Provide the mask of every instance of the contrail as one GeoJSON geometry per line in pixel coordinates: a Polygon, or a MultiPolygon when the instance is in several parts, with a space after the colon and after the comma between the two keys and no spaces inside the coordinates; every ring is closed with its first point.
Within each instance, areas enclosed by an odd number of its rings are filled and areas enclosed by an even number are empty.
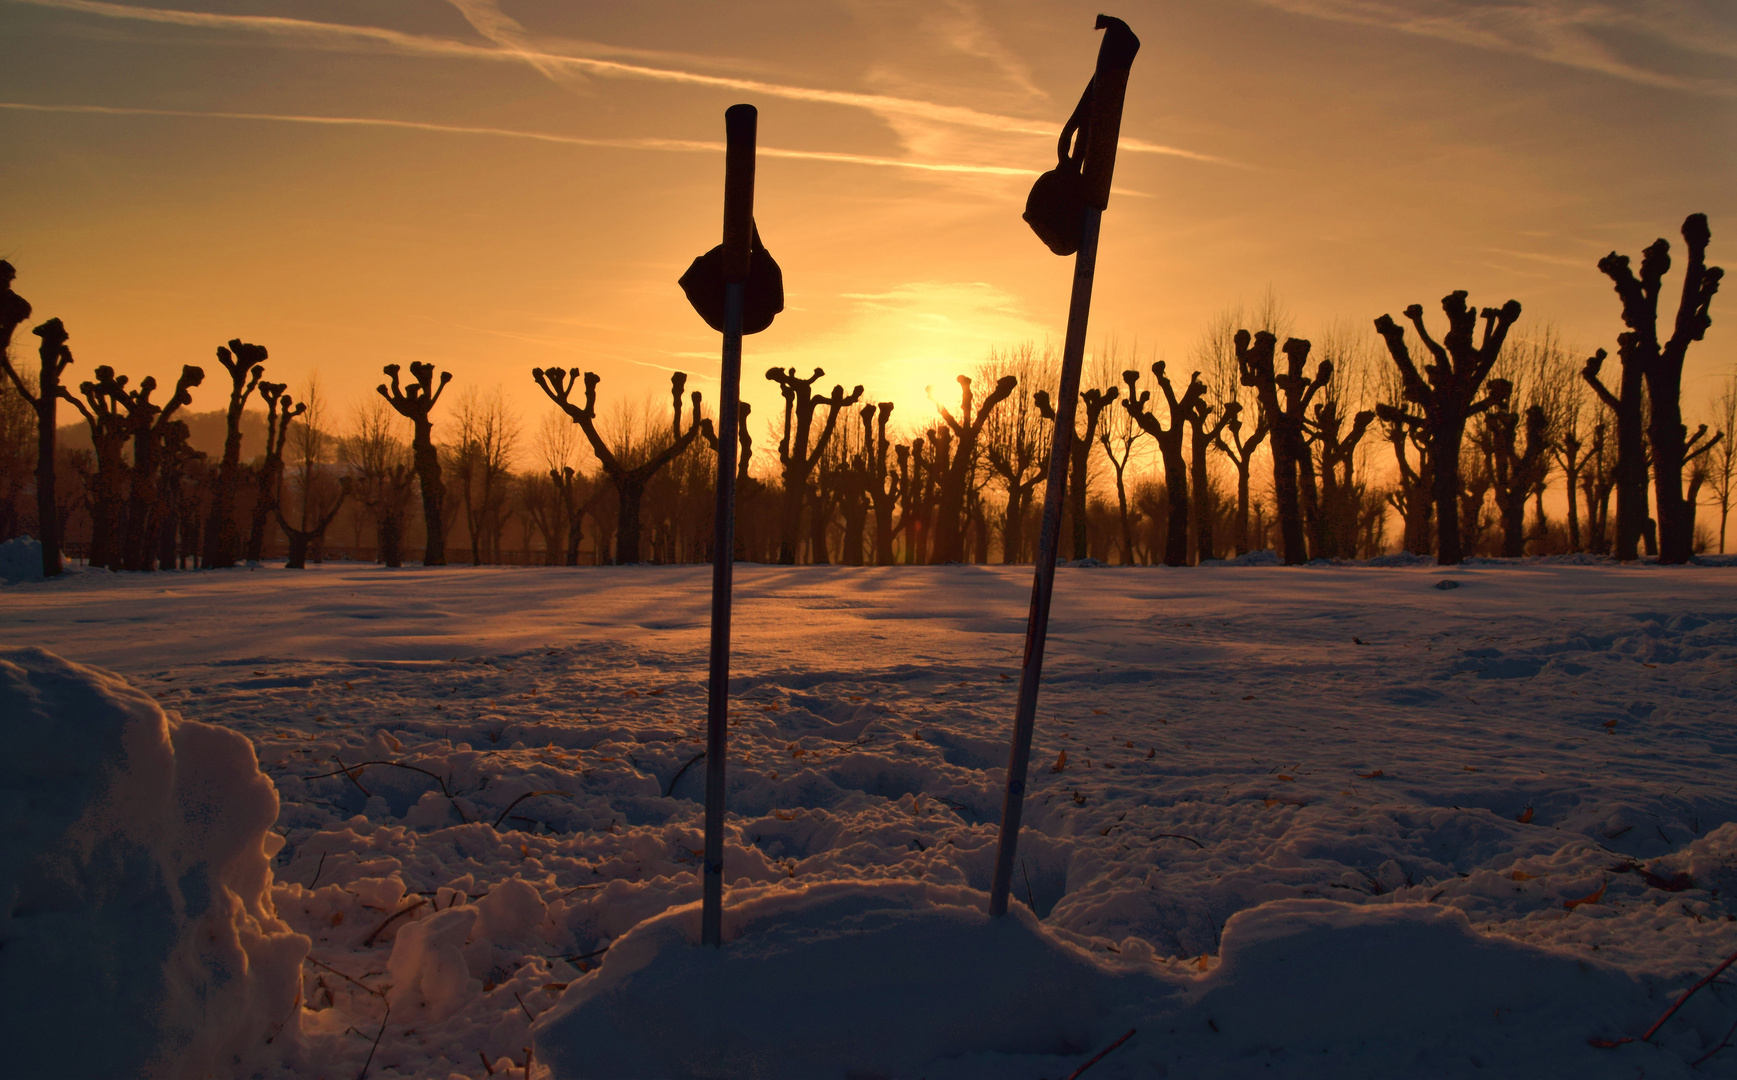
{"type": "MultiPolygon", "coordinates": [[[[0,110],[104,115],[260,121],[330,126],[371,127],[510,138],[573,146],[684,152],[724,153],[724,142],[655,138],[599,138],[510,129],[375,118],[166,109],[88,105],[67,105],[0,102],[0,110]]],[[[763,156],[934,172],[1018,176],[1036,175],[1036,170],[996,166],[924,162],[845,153],[762,147],[757,152],[763,156]]]]}
{"type": "MultiPolygon", "coordinates": [[[[271,16],[227,15],[133,6],[97,0],[11,0],[20,3],[100,16],[188,26],[243,30],[286,36],[334,37],[370,42],[408,53],[499,62],[532,63],[540,70],[560,68],[604,78],[624,78],[702,86],[862,109],[881,116],[898,115],[1001,133],[1054,138],[1059,128],[1054,122],[1016,118],[911,98],[804,87],[535,50],[516,42],[511,48],[486,48],[452,40],[378,28],[271,16]]],[[[1222,165],[1235,164],[1216,156],[1123,136],[1119,145],[1123,151],[1157,154],[1222,165]]]]}

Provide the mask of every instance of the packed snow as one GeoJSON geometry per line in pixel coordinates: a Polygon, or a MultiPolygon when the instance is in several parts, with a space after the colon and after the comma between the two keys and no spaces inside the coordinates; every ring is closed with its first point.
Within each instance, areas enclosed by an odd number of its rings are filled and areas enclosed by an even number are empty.
{"type": "MultiPolygon", "coordinates": [[[[725,948],[696,946],[709,567],[390,570],[353,566],[122,575],[87,572],[0,588],[0,646],[35,646],[126,679],[12,651],[5,663],[85,688],[5,706],[3,886],[78,819],[149,830],[54,778],[56,768],[96,770],[100,747],[67,745],[78,725],[125,726],[77,703],[99,697],[175,747],[161,790],[225,760],[215,749],[181,749],[181,731],[245,734],[279,801],[273,836],[234,823],[221,839],[232,922],[283,950],[259,961],[259,1002],[284,1005],[272,1044],[256,1031],[236,1072],[206,1056],[208,1075],[436,1077],[549,1077],[1063,1078],[1133,1030],[1085,1076],[1737,1076],[1737,1045],[1715,1052],[1737,1018],[1729,979],[1700,990],[1648,1043],[1638,1039],[1679,995],[1737,948],[1737,725],[1737,575],[1730,569],[1531,560],[1459,566],[1065,568],[1059,572],[1013,913],[984,916],[1030,580],[1030,567],[737,568],[725,948]],[[273,963],[304,948],[299,988],[271,983],[273,963]],[[242,864],[270,859],[270,884],[242,864]]],[[[33,1032],[90,1022],[78,981],[123,978],[95,942],[69,947],[3,895],[6,994],[26,969],[44,995],[33,1032]],[[22,969],[15,940],[56,955],[22,969]]],[[[245,819],[269,792],[243,757],[222,779],[245,819]]],[[[64,916],[98,927],[119,917],[99,895],[77,895],[64,916]]],[[[152,858],[189,858],[166,825],[152,858]]],[[[151,1013],[172,1027],[181,1003],[151,1013]]]]}

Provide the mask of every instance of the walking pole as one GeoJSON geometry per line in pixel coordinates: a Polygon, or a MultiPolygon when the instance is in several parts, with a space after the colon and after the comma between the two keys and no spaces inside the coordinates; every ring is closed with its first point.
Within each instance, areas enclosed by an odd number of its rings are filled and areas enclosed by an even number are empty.
{"type": "Polygon", "coordinates": [[[1056,255],[1077,254],[1069,311],[1039,546],[1011,744],[995,869],[990,896],[990,915],[998,917],[1006,914],[1017,846],[1051,600],[1062,510],[1064,504],[1102,211],[1107,207],[1127,78],[1140,42],[1123,21],[1099,14],[1095,28],[1104,30],[1094,75],[1059,140],[1057,168],[1039,177],[1028,200],[1025,219],[1056,255]]]}
{"type": "Polygon", "coordinates": [[[701,944],[721,946],[728,692],[735,491],[738,452],[739,394],[743,334],[762,331],[782,307],[782,281],[777,266],[759,245],[753,215],[757,110],[751,105],[737,104],[725,111],[727,137],[723,243],[697,259],[679,282],[700,315],[723,334],[719,411],[716,437],[717,463],[708,698],[701,944]]]}

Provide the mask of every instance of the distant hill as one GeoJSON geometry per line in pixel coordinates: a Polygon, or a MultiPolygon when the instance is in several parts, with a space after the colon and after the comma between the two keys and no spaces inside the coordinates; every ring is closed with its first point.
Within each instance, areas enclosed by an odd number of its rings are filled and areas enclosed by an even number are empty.
{"type": "MultiPolygon", "coordinates": [[[[202,412],[181,411],[177,416],[189,426],[191,446],[214,459],[221,459],[226,429],[226,408],[202,412]]],[[[247,461],[263,453],[266,435],[266,421],[264,413],[252,409],[244,411],[242,422],[242,460],[247,461]]],[[[60,445],[69,449],[93,449],[88,427],[81,419],[57,428],[60,445]]],[[[62,405],[61,415],[65,416],[71,407],[62,405]]]]}

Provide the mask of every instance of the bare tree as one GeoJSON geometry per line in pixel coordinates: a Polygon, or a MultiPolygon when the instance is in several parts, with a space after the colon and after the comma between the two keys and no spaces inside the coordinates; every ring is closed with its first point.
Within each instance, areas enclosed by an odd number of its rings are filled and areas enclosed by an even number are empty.
{"type": "Polygon", "coordinates": [[[579,369],[550,368],[533,370],[534,381],[580,427],[617,495],[617,526],[614,562],[619,563],[638,563],[641,557],[641,510],[646,484],[687,448],[699,435],[701,394],[696,390],[691,396],[692,419],[684,433],[681,422],[682,398],[687,376],[681,371],[671,375],[672,423],[667,441],[648,432],[625,430],[617,432],[617,446],[611,448],[598,428],[595,405],[596,387],[601,377],[589,372],[584,373],[584,402],[583,407],[569,400],[580,379],[579,369]]]}
{"type": "Polygon", "coordinates": [[[425,528],[424,566],[442,566],[446,565],[445,516],[445,493],[438,450],[433,443],[430,413],[452,377],[450,372],[440,372],[438,387],[434,381],[434,364],[413,361],[409,367],[413,381],[401,387],[399,379],[400,365],[387,365],[382,369],[391,381],[377,387],[377,392],[402,415],[411,420],[413,425],[412,453],[423,505],[425,528]]]}
{"type": "Polygon", "coordinates": [[[1158,443],[1164,465],[1168,514],[1164,561],[1169,566],[1188,565],[1188,526],[1189,522],[1188,465],[1183,448],[1186,418],[1198,405],[1206,390],[1198,372],[1193,373],[1182,397],[1178,398],[1167,375],[1165,361],[1156,361],[1150,366],[1168,406],[1168,427],[1147,406],[1152,394],[1138,389],[1139,372],[1130,369],[1122,373],[1128,394],[1122,399],[1123,409],[1158,443]]]}
{"type": "Polygon", "coordinates": [[[160,406],[149,401],[157,386],[156,379],[147,375],[135,390],[116,393],[115,400],[126,412],[126,428],[133,446],[127,515],[128,523],[122,561],[126,570],[148,570],[152,568],[161,496],[158,485],[160,468],[159,450],[165,445],[167,429],[177,411],[191,401],[191,389],[202,382],[204,373],[200,367],[186,365],[169,400],[160,406]]]}
{"type": "MultiPolygon", "coordinates": [[[[803,507],[808,488],[808,477],[826,450],[841,410],[856,403],[862,396],[863,388],[858,384],[848,396],[840,385],[836,385],[827,397],[815,397],[813,386],[825,373],[818,366],[807,379],[797,377],[795,369],[770,368],[765,377],[777,384],[784,399],[784,424],[779,446],[779,457],[782,467],[784,503],[780,531],[779,563],[792,566],[796,561],[803,507]],[[823,406],[828,410],[818,438],[813,435],[814,414],[823,406]]],[[[823,550],[817,557],[824,561],[823,550]]]]}
{"type": "Polygon", "coordinates": [[[989,468],[1003,489],[1002,560],[1005,565],[1020,562],[1024,556],[1026,524],[1034,487],[1044,479],[1047,471],[1047,444],[1043,432],[1043,418],[1037,407],[1035,394],[1058,380],[1053,354],[1028,342],[1005,352],[991,351],[988,360],[978,368],[980,377],[994,380],[1011,374],[1026,391],[1013,395],[992,414],[979,439],[989,468]]]}
{"type": "Polygon", "coordinates": [[[81,399],[65,395],[86,421],[92,441],[96,466],[85,482],[92,532],[89,565],[120,569],[122,564],[124,513],[123,499],[128,469],[125,459],[125,446],[130,434],[126,414],[120,403],[129,378],[117,375],[109,365],[98,365],[92,380],[79,383],[81,399]]]}
{"type": "MultiPolygon", "coordinates": [[[[1064,528],[1071,526],[1073,559],[1083,559],[1089,556],[1087,504],[1090,475],[1090,461],[1100,414],[1119,397],[1120,388],[1112,385],[1100,390],[1092,386],[1079,392],[1085,407],[1082,412],[1083,430],[1077,429],[1070,448],[1070,476],[1067,489],[1068,503],[1064,513],[1064,528]]],[[[1054,424],[1057,414],[1047,390],[1038,390],[1032,399],[1041,416],[1054,424]]]]}
{"type": "Polygon", "coordinates": [[[1709,479],[1719,510],[1718,550],[1722,554],[1726,552],[1727,526],[1732,500],[1733,480],[1737,478],[1737,374],[1728,376],[1715,405],[1715,421],[1724,437],[1713,450],[1709,465],[1709,479]]]}
{"type": "Polygon", "coordinates": [[[291,525],[282,511],[281,498],[273,500],[276,520],[289,542],[286,569],[304,569],[311,549],[317,555],[325,533],[349,495],[351,486],[348,478],[339,484],[337,495],[328,506],[323,506],[320,490],[329,479],[321,470],[329,437],[324,429],[325,409],[317,377],[310,377],[307,393],[299,413],[302,422],[291,430],[297,468],[296,485],[300,505],[298,525],[291,525]]]}
{"type": "Polygon", "coordinates": [[[353,411],[349,436],[339,442],[339,457],[349,470],[352,494],[374,517],[377,555],[383,565],[394,569],[402,565],[403,525],[415,481],[409,449],[394,433],[386,402],[371,397],[353,411]]]}
{"type": "Polygon", "coordinates": [[[504,526],[511,465],[520,435],[519,421],[508,409],[499,385],[485,398],[473,386],[460,395],[454,416],[454,439],[447,452],[453,481],[458,487],[470,543],[473,566],[487,559],[499,561],[500,534],[504,526]]]}
{"type": "MultiPolygon", "coordinates": [[[[1709,306],[1722,278],[1722,268],[1706,266],[1705,256],[1711,235],[1705,214],[1691,214],[1684,222],[1681,231],[1688,248],[1688,262],[1683,274],[1681,295],[1671,336],[1661,342],[1658,326],[1658,306],[1663,277],[1670,267],[1669,242],[1658,238],[1643,254],[1639,279],[1633,274],[1628,257],[1612,252],[1599,261],[1599,269],[1612,279],[1622,304],[1622,318],[1629,330],[1618,337],[1618,349],[1626,376],[1631,367],[1638,368],[1645,379],[1648,402],[1647,434],[1651,449],[1661,563],[1686,563],[1693,553],[1692,510],[1683,493],[1683,471],[1689,447],[1680,402],[1683,363],[1690,342],[1701,340],[1710,324],[1709,306]]],[[[1619,489],[1619,517],[1623,506],[1619,489]]]]}
{"type": "Polygon", "coordinates": [[[1416,405],[1422,414],[1409,413],[1396,403],[1389,406],[1397,418],[1411,421],[1427,435],[1432,467],[1439,565],[1453,565],[1462,561],[1459,502],[1461,492],[1460,451],[1468,419],[1494,405],[1494,398],[1479,395],[1510,328],[1520,315],[1520,302],[1511,299],[1501,309],[1485,308],[1480,312],[1466,305],[1467,292],[1458,290],[1441,301],[1449,322],[1449,331],[1438,344],[1424,327],[1422,305],[1413,304],[1404,311],[1434,361],[1419,371],[1412,358],[1403,330],[1385,313],[1374,322],[1402,376],[1406,401],[1416,405]],[[1473,344],[1479,317],[1484,321],[1482,343],[1473,344]]]}
{"type": "MultiPolygon", "coordinates": [[[[1130,506],[1128,489],[1129,471],[1136,445],[1147,434],[1127,409],[1112,409],[1100,419],[1098,440],[1111,467],[1116,491],[1122,562],[1126,566],[1135,563],[1133,524],[1138,511],[1130,506]]],[[[1119,365],[1114,347],[1106,346],[1094,360],[1093,383],[1104,383],[1116,377],[1115,370],[1119,365]]]]}
{"type": "Polygon", "coordinates": [[[1308,450],[1305,427],[1308,407],[1316,393],[1331,379],[1332,362],[1323,360],[1312,379],[1303,372],[1312,345],[1307,339],[1287,338],[1283,347],[1287,360],[1285,371],[1276,370],[1275,335],[1266,331],[1251,333],[1238,329],[1234,342],[1242,384],[1254,390],[1262,413],[1271,429],[1271,452],[1274,465],[1274,497],[1286,564],[1299,564],[1309,561],[1304,539],[1305,519],[1318,520],[1312,459],[1308,450]]]}
{"type": "Polygon", "coordinates": [[[241,425],[246,402],[258,386],[263,375],[263,361],[269,357],[265,347],[232,339],[227,346],[216,349],[217,359],[230,376],[232,383],[228,402],[224,452],[213,483],[211,504],[205,529],[201,560],[206,568],[226,568],[234,565],[240,550],[240,539],[235,519],[235,497],[242,474],[240,453],[242,440],[241,425]]]}
{"type": "Polygon", "coordinates": [[[952,456],[942,474],[936,536],[939,547],[938,562],[960,562],[965,560],[964,519],[967,488],[972,487],[978,461],[978,442],[985,424],[998,406],[1011,394],[1017,383],[1016,376],[1003,375],[973,413],[973,384],[969,376],[961,375],[956,378],[961,390],[961,403],[958,417],[937,402],[937,407],[952,436],[952,456]]]}
{"type": "Polygon", "coordinates": [[[32,331],[41,339],[39,372],[32,386],[11,363],[9,347],[16,328],[31,316],[31,305],[11,289],[16,272],[10,263],[0,259],[0,367],[35,415],[38,436],[35,473],[38,529],[44,577],[54,577],[63,571],[56,485],[56,442],[58,402],[65,395],[60,378],[73,359],[66,345],[68,335],[59,319],[48,320],[32,331]]]}
{"type": "Polygon", "coordinates": [[[281,495],[284,467],[283,453],[290,431],[290,423],[307,409],[305,403],[294,403],[285,383],[260,382],[258,389],[262,400],[267,406],[267,435],[265,452],[254,468],[256,494],[246,554],[248,562],[259,562],[263,558],[269,521],[277,514],[281,495]]]}

